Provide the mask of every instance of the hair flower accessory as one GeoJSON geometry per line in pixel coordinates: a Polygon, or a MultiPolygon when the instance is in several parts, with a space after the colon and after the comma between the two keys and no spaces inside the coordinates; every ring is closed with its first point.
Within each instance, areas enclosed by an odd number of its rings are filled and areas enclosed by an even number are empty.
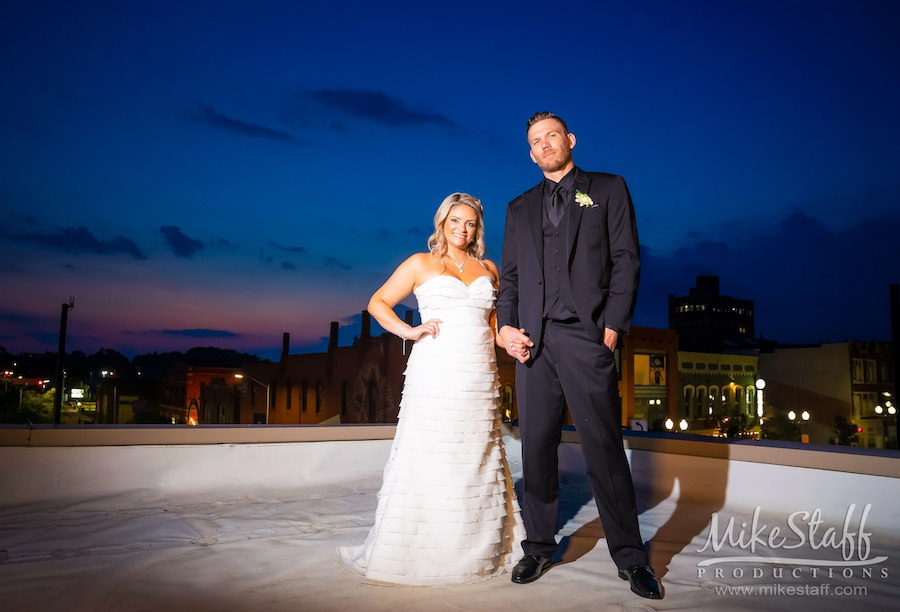
{"type": "Polygon", "coordinates": [[[575,200],[581,207],[591,207],[595,206],[593,201],[588,194],[582,192],[576,189],[575,200]]]}

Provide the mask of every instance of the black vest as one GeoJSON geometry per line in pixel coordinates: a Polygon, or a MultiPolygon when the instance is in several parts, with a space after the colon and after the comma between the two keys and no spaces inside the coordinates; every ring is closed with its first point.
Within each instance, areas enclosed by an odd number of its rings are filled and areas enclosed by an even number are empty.
{"type": "Polygon", "coordinates": [[[554,320],[564,320],[577,317],[574,306],[568,270],[568,262],[566,258],[568,218],[574,208],[573,202],[567,201],[565,207],[564,214],[558,226],[553,225],[545,211],[542,215],[543,242],[544,296],[544,303],[543,318],[554,320]]]}

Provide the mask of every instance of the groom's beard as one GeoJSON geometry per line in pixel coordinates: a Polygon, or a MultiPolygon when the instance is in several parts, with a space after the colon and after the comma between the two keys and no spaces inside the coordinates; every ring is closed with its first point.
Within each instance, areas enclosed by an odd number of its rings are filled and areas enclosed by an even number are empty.
{"type": "Polygon", "coordinates": [[[538,165],[541,170],[546,173],[553,173],[563,169],[572,159],[571,151],[567,149],[562,157],[555,156],[550,158],[539,158],[538,165]]]}

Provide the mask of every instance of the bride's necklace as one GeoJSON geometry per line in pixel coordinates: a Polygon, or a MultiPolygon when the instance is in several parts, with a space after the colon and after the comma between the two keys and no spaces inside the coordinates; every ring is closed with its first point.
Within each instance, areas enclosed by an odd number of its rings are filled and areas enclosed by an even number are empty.
{"type": "Polygon", "coordinates": [[[466,259],[460,264],[461,263],[456,263],[449,255],[445,255],[457,268],[460,274],[464,273],[463,272],[463,268],[468,259],[468,255],[466,255],[466,259]]]}

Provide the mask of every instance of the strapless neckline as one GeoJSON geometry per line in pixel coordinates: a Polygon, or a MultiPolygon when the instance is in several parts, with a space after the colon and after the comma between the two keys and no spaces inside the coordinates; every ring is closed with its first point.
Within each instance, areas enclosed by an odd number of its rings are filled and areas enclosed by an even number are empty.
{"type": "Polygon", "coordinates": [[[444,274],[439,274],[432,277],[425,281],[416,288],[416,291],[436,279],[442,278],[446,278],[454,280],[465,287],[470,288],[482,279],[487,279],[493,285],[490,275],[482,275],[473,280],[469,285],[457,277],[444,274]]]}

